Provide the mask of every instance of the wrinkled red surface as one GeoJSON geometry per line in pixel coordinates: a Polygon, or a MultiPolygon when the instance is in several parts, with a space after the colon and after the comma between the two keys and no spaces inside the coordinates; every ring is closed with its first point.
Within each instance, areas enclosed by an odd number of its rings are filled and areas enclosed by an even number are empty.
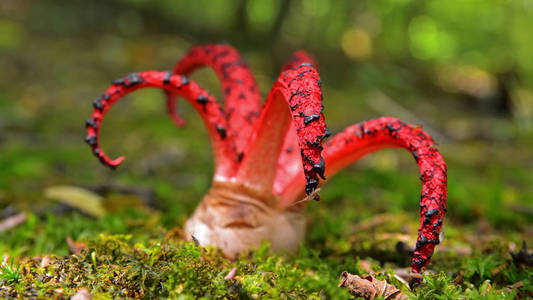
{"type": "MultiPolygon", "coordinates": [[[[179,61],[173,70],[173,74],[179,74],[188,75],[197,69],[206,66],[211,67],[216,73],[221,82],[224,98],[224,113],[228,121],[227,135],[233,140],[236,151],[236,155],[242,155],[252,132],[255,121],[259,115],[261,110],[261,97],[259,89],[252,73],[236,49],[229,45],[225,44],[209,44],[194,47],[179,61]]],[[[178,126],[184,126],[184,121],[178,115],[175,107],[177,102],[174,94],[170,93],[167,96],[167,107],[172,118],[178,126]]]]}
{"type": "MultiPolygon", "coordinates": [[[[419,234],[412,264],[413,271],[420,272],[421,268],[427,265],[432,255],[435,245],[439,243],[439,235],[442,225],[443,218],[446,211],[447,191],[447,176],[446,165],[436,145],[429,135],[424,132],[421,128],[407,124],[395,118],[387,117],[382,117],[378,119],[362,122],[351,126],[331,138],[326,144],[323,153],[326,165],[326,175],[328,179],[344,168],[350,165],[367,154],[386,148],[402,147],[412,153],[419,167],[422,184],[420,203],[420,212],[421,216],[419,234]]],[[[286,174],[285,189],[282,195],[282,206],[288,206],[292,202],[301,199],[301,190],[305,184],[301,174],[296,173],[291,175],[286,174]]]]}
{"type": "MultiPolygon", "coordinates": [[[[273,191],[276,195],[280,193],[284,186],[283,185],[286,174],[303,174],[303,168],[300,159],[301,155],[298,150],[299,146],[295,122],[291,122],[287,131],[277,165],[276,170],[276,174],[273,189],[273,191]]],[[[293,53],[290,58],[283,67],[282,70],[285,71],[298,68],[301,64],[309,63],[313,65],[316,70],[318,65],[315,59],[308,53],[302,50],[298,50],[293,53]]],[[[320,89],[321,82],[317,83],[320,89]]]]}
{"type": "Polygon", "coordinates": [[[318,65],[316,61],[313,56],[305,51],[301,50],[296,50],[291,56],[291,57],[282,68],[282,71],[284,71],[297,68],[303,63],[310,63],[318,72],[318,65]]]}
{"type": "Polygon", "coordinates": [[[114,168],[123,161],[123,156],[112,161],[101,149],[99,139],[102,121],[108,110],[122,97],[138,89],[149,87],[164,89],[168,96],[167,102],[170,114],[178,125],[184,125],[175,108],[175,95],[185,98],[201,116],[208,131],[215,159],[215,180],[237,181],[252,186],[258,190],[279,195],[278,209],[285,209],[317,188],[320,181],[330,177],[367,154],[384,148],[401,147],[410,151],[419,165],[422,186],[420,230],[412,263],[412,271],[419,272],[429,262],[435,246],[439,241],[439,234],[446,208],[447,190],[446,164],[431,137],[420,129],[394,118],[384,117],[351,126],[331,139],[324,148],[322,142],[329,134],[324,120],[320,79],[315,68],[316,62],[306,53],[300,50],[294,53],[268,95],[265,105],[261,110],[259,91],[252,75],[235,49],[226,45],[207,45],[193,48],[175,68],[174,73],[189,73],[202,66],[211,66],[221,79],[225,95],[224,108],[220,107],[215,99],[186,77],[168,72],[151,71],[131,74],[115,81],[107,91],[93,102],[94,108],[92,116],[86,121],[88,134],[86,140],[102,163],[114,168]]]}
{"type": "Polygon", "coordinates": [[[235,167],[235,161],[229,158],[234,155],[231,143],[228,143],[226,134],[227,122],[216,100],[195,83],[182,75],[173,75],[169,72],[147,71],[148,72],[132,73],[125,77],[113,81],[113,83],[104,94],[93,101],[94,109],[90,119],[86,120],[87,132],[86,142],[91,146],[94,155],[98,157],[102,163],[110,167],[114,168],[121,164],[124,158],[120,157],[114,160],[110,159],[101,148],[99,138],[102,122],[106,114],[113,105],[120,99],[126,95],[136,90],[149,87],[162,89],[179,95],[187,100],[196,110],[202,118],[206,127],[211,140],[215,160],[216,174],[226,174],[232,172],[235,167]]]}
{"type": "Polygon", "coordinates": [[[290,125],[293,126],[296,137],[297,146],[299,150],[297,162],[303,161],[303,167],[306,180],[305,191],[309,194],[318,186],[319,176],[323,176],[325,170],[321,144],[325,136],[326,126],[322,112],[322,94],[319,85],[320,79],[315,69],[309,64],[303,64],[298,67],[284,72],[280,75],[270,92],[249,146],[245,152],[243,162],[237,179],[250,185],[258,185],[263,189],[267,188],[271,192],[277,164],[284,138],[290,125]]]}
{"type": "MultiPolygon", "coordinates": [[[[297,145],[296,153],[300,152],[298,159],[303,167],[306,180],[305,192],[310,193],[318,186],[319,178],[324,172],[324,162],[320,154],[326,128],[322,111],[322,96],[318,74],[310,63],[300,64],[283,73],[275,84],[267,100],[266,107],[273,107],[271,99],[282,99],[285,104],[276,106],[268,116],[263,113],[261,122],[257,121],[260,111],[259,91],[252,74],[236,50],[229,45],[216,45],[195,46],[175,68],[174,72],[190,73],[197,68],[208,65],[213,68],[221,80],[225,96],[225,109],[220,108],[212,96],[200,97],[198,93],[203,92],[199,86],[184,77],[178,77],[169,73],[153,72],[133,73],[123,79],[117,80],[101,99],[94,100],[101,107],[96,107],[92,117],[89,121],[87,142],[93,147],[93,151],[103,163],[111,167],[116,167],[123,161],[122,156],[115,160],[110,160],[100,147],[98,138],[102,119],[109,108],[121,97],[137,89],[145,87],[156,87],[167,91],[167,102],[170,114],[177,125],[184,125],[183,120],[177,116],[175,109],[176,94],[185,97],[197,110],[207,123],[215,157],[215,177],[219,180],[229,180],[237,176],[243,181],[248,181],[252,178],[256,178],[255,185],[271,191],[277,163],[281,149],[275,146],[283,141],[287,131],[286,126],[269,126],[276,120],[289,119],[290,126],[296,128],[297,145]],[[268,162],[257,168],[258,163],[246,158],[252,154],[253,145],[263,145],[255,148],[270,147],[271,167],[265,168],[268,162]],[[169,80],[175,81],[177,77],[186,80],[186,84],[180,83],[179,89],[169,84],[169,80]],[[291,113],[280,119],[279,112],[284,110],[291,113]],[[271,143],[272,135],[276,135],[279,143],[271,143]],[[164,76],[159,82],[152,78],[164,76]],[[268,169],[272,175],[264,176],[268,169]]],[[[301,63],[300,59],[312,60],[309,55],[302,51],[297,51],[291,60],[292,64],[301,63]]],[[[263,151],[255,151],[255,155],[267,152],[263,151]]]]}

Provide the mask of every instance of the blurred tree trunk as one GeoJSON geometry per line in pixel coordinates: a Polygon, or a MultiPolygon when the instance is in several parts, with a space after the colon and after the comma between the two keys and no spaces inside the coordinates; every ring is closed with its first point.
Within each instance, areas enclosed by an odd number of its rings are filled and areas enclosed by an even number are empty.
{"type": "Polygon", "coordinates": [[[248,36],[247,15],[247,7],[248,1],[246,0],[239,0],[239,2],[235,17],[235,21],[233,25],[233,29],[236,31],[240,31],[245,35],[243,36],[248,36]]]}
{"type": "Polygon", "coordinates": [[[280,2],[280,7],[276,16],[271,32],[271,38],[272,44],[276,43],[279,39],[280,34],[283,23],[285,20],[289,12],[291,6],[292,0],[279,0],[280,2]]]}

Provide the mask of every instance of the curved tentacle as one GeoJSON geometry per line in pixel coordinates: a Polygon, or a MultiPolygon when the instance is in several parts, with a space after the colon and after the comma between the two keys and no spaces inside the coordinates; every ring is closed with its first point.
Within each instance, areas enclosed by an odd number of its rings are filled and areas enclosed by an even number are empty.
{"type": "MultiPolygon", "coordinates": [[[[228,120],[227,134],[234,143],[237,155],[241,156],[253,129],[253,125],[261,110],[261,97],[259,89],[253,75],[244,61],[236,49],[229,45],[225,44],[209,44],[192,48],[177,64],[173,70],[173,74],[179,74],[188,75],[200,67],[209,66],[215,71],[221,82],[224,95],[224,107],[225,115],[228,120]]],[[[168,111],[171,117],[179,127],[183,123],[183,119],[177,114],[176,105],[176,96],[172,93],[167,93],[167,105],[168,111]]]]}
{"type": "Polygon", "coordinates": [[[314,68],[318,71],[318,65],[315,58],[310,54],[303,50],[298,50],[294,52],[293,52],[290,58],[285,64],[282,68],[282,71],[284,71],[292,69],[296,69],[303,63],[308,63],[312,64],[314,68]]]}
{"type": "Polygon", "coordinates": [[[309,194],[315,190],[319,182],[319,175],[324,180],[324,161],[321,155],[322,149],[321,144],[326,134],[326,126],[322,112],[322,94],[318,83],[320,79],[315,69],[309,64],[303,64],[296,69],[287,71],[281,74],[269,94],[265,106],[257,123],[237,176],[237,181],[261,190],[271,192],[277,164],[281,149],[284,142],[285,134],[292,121],[296,129],[298,147],[301,157],[298,161],[302,161],[305,178],[305,191],[309,194]]]}
{"type": "MultiPolygon", "coordinates": [[[[377,119],[359,123],[351,126],[335,136],[327,142],[324,152],[325,163],[327,167],[326,174],[329,178],[344,168],[368,154],[384,148],[392,148],[399,147],[404,148],[411,152],[417,163],[420,171],[420,178],[423,184],[420,201],[420,214],[421,218],[418,237],[411,268],[414,272],[418,272],[429,263],[435,247],[439,242],[439,235],[446,210],[447,194],[447,174],[446,165],[432,138],[418,127],[411,126],[395,118],[387,117],[377,119]]],[[[301,199],[304,180],[300,174],[295,174],[286,186],[280,202],[282,206],[287,207],[297,199],[301,199]]]]}
{"type": "MultiPolygon", "coordinates": [[[[299,147],[298,144],[298,139],[295,126],[292,121],[287,131],[277,165],[275,178],[273,188],[273,194],[280,194],[284,187],[282,179],[288,174],[294,174],[299,173],[303,174],[302,164],[300,162],[300,153],[297,151],[299,147]]],[[[318,70],[318,65],[314,57],[305,51],[301,50],[296,50],[291,56],[281,70],[284,71],[298,68],[302,63],[310,63],[318,70]]],[[[326,137],[329,136],[329,132],[326,128],[326,137]]],[[[321,81],[319,81],[317,86],[321,87],[321,81]]]]}
{"type": "MultiPolygon", "coordinates": [[[[167,111],[172,120],[175,124],[177,127],[181,128],[185,126],[186,124],[186,120],[180,116],[178,110],[177,105],[177,101],[178,99],[175,94],[170,93],[166,91],[165,92],[167,99],[166,103],[167,105],[167,111]]],[[[188,74],[183,74],[186,75],[188,74]]]]}
{"type": "Polygon", "coordinates": [[[124,96],[136,90],[151,87],[159,88],[179,95],[188,100],[191,104],[201,116],[206,126],[213,150],[215,159],[215,177],[230,177],[235,170],[236,159],[230,143],[226,140],[227,121],[222,112],[216,100],[195,83],[182,75],[173,75],[169,72],[147,71],[148,72],[132,73],[126,77],[114,80],[112,84],[104,94],[93,101],[94,110],[91,117],[86,122],[87,130],[88,134],[85,141],[90,145],[95,156],[99,158],[102,163],[112,168],[114,168],[121,164],[124,158],[120,157],[114,160],[110,159],[103,151],[100,146],[99,136],[103,119],[110,108],[120,99],[124,96]]]}

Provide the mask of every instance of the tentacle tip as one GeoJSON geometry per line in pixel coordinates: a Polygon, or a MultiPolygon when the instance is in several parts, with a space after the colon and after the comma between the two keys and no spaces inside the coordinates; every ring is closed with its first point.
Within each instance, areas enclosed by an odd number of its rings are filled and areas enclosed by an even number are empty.
{"type": "Polygon", "coordinates": [[[314,69],[314,65],[310,62],[303,62],[296,67],[298,68],[306,66],[313,67],[314,69]]]}
{"type": "Polygon", "coordinates": [[[122,164],[122,163],[125,159],[125,157],[121,156],[114,160],[107,163],[105,164],[108,166],[112,169],[114,170],[115,169],[120,165],[122,164]]]}
{"type": "Polygon", "coordinates": [[[411,272],[417,274],[419,274],[421,271],[421,267],[417,265],[412,265],[411,268],[411,272]]]}
{"type": "Polygon", "coordinates": [[[173,121],[176,126],[180,128],[184,128],[186,126],[187,122],[183,119],[178,117],[176,117],[172,118],[173,121]]]}

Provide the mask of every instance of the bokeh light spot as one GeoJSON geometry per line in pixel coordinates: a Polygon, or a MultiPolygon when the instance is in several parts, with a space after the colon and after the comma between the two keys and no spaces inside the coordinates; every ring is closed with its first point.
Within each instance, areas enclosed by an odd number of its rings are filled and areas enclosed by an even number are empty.
{"type": "Polygon", "coordinates": [[[357,27],[351,27],[343,33],[341,40],[341,46],[345,54],[352,59],[357,60],[363,60],[369,57],[372,53],[372,41],[368,33],[362,29],[357,27]]]}
{"type": "Polygon", "coordinates": [[[438,31],[435,23],[433,19],[427,16],[417,16],[409,23],[409,37],[410,39],[409,44],[411,52],[416,58],[423,59],[431,59],[436,57],[439,51],[438,31]]]}
{"type": "Polygon", "coordinates": [[[249,23],[254,30],[259,31],[268,31],[272,27],[274,19],[279,9],[279,2],[271,0],[253,0],[248,2],[246,9],[249,23]]]}

